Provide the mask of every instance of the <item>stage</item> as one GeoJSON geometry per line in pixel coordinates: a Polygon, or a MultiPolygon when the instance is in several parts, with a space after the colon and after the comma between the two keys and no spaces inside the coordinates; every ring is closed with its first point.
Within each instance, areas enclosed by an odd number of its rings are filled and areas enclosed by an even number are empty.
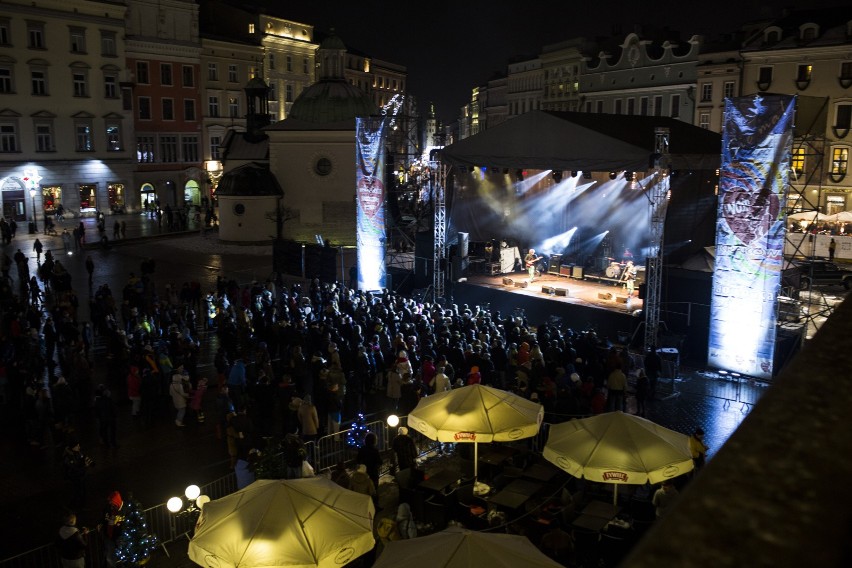
{"type": "Polygon", "coordinates": [[[644,319],[640,316],[644,302],[636,297],[637,291],[630,299],[623,284],[617,285],[593,274],[586,277],[599,280],[570,278],[548,273],[536,277],[533,282],[525,287],[519,287],[515,283],[527,283],[528,276],[526,272],[516,272],[492,276],[473,274],[452,285],[453,302],[470,306],[487,304],[492,312],[499,311],[502,316],[523,314],[533,326],[556,319],[578,331],[593,329],[616,342],[625,335],[632,336],[644,319]]]}

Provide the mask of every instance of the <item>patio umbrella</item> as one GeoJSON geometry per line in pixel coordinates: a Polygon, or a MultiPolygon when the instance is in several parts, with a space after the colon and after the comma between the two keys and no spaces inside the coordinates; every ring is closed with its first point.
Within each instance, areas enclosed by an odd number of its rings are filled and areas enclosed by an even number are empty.
{"type": "Polygon", "coordinates": [[[813,222],[818,219],[823,220],[828,216],[817,211],[804,211],[796,213],[787,215],[787,219],[801,221],[808,221],[813,222]]]}
{"type": "Polygon", "coordinates": [[[197,564],[207,567],[322,568],[339,567],[367,552],[374,547],[373,526],[374,506],[370,497],[345,489],[323,477],[290,480],[258,480],[242,490],[204,505],[188,550],[189,558],[197,564]]]}
{"type": "Polygon", "coordinates": [[[475,476],[478,476],[478,442],[511,441],[532,437],[538,433],[544,414],[543,406],[509,392],[478,384],[474,384],[422,398],[407,419],[408,427],[416,430],[428,438],[441,442],[464,443],[474,443],[475,476]]]}
{"type": "Polygon", "coordinates": [[[841,223],[852,223],[852,211],[842,211],[831,215],[819,218],[825,222],[841,223]]]}
{"type": "Polygon", "coordinates": [[[657,483],[693,470],[694,466],[688,444],[688,436],[663,427],[646,419],[617,411],[552,425],[543,452],[545,458],[575,477],[606,483],[615,484],[614,498],[616,501],[618,484],[632,484],[657,483]]]}
{"type": "Polygon", "coordinates": [[[514,568],[520,566],[527,568],[558,568],[562,565],[549,558],[537,548],[524,536],[494,533],[477,532],[453,528],[427,536],[405,540],[391,541],[385,545],[384,550],[373,568],[395,568],[401,566],[408,568],[462,568],[484,566],[491,568],[514,568]]]}

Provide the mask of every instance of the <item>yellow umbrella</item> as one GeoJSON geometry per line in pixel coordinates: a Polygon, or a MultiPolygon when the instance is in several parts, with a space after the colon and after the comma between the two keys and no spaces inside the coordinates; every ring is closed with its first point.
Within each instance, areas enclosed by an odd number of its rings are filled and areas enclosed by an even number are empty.
{"type": "Polygon", "coordinates": [[[576,477],[615,485],[614,497],[617,501],[617,488],[619,484],[635,484],[656,483],[679,476],[692,470],[694,466],[688,444],[688,436],[663,427],[646,419],[618,411],[570,421],[551,426],[543,452],[544,458],[576,477]]]}
{"type": "Polygon", "coordinates": [[[188,550],[190,560],[204,567],[325,568],[339,567],[371,550],[375,543],[373,532],[374,506],[370,497],[345,489],[323,477],[290,480],[258,480],[242,490],[204,505],[188,550]]]}
{"type": "Polygon", "coordinates": [[[534,436],[538,433],[544,414],[543,406],[509,392],[478,384],[474,384],[422,398],[407,419],[408,427],[416,430],[430,439],[445,442],[475,444],[475,476],[478,476],[478,442],[484,443],[519,440],[534,436]]]}

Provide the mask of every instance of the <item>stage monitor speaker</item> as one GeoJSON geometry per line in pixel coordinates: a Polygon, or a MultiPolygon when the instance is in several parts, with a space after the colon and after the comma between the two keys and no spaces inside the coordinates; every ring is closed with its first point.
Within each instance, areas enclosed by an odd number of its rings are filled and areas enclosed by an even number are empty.
{"type": "Polygon", "coordinates": [[[555,295],[558,296],[567,297],[570,295],[568,289],[566,288],[562,288],[558,287],[556,288],[555,289],[555,295]]]}
{"type": "Polygon", "coordinates": [[[468,256],[469,252],[469,233],[463,232],[458,232],[458,253],[460,257],[464,258],[468,256]]]}
{"type": "Polygon", "coordinates": [[[514,283],[514,286],[520,288],[527,288],[528,286],[528,282],[525,280],[521,280],[523,281],[518,281],[514,283]]]}
{"type": "Polygon", "coordinates": [[[552,295],[557,294],[557,289],[552,286],[543,285],[542,288],[542,293],[552,295]]]}
{"type": "Polygon", "coordinates": [[[514,284],[514,282],[512,278],[507,277],[503,277],[503,284],[506,285],[510,286],[514,284]]]}
{"type": "Polygon", "coordinates": [[[571,277],[577,279],[584,279],[584,267],[580,265],[576,265],[572,267],[572,270],[571,277]]]}
{"type": "Polygon", "coordinates": [[[612,300],[613,298],[613,294],[609,292],[599,292],[598,294],[598,298],[604,300],[612,300]]]}
{"type": "Polygon", "coordinates": [[[627,296],[623,296],[619,295],[617,296],[616,297],[616,302],[618,303],[625,304],[628,302],[628,298],[627,296]]]}

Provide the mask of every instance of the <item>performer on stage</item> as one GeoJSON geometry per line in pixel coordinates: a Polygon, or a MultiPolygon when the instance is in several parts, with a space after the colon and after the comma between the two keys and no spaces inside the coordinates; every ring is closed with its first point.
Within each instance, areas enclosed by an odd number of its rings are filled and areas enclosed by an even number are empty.
{"type": "Polygon", "coordinates": [[[625,249],[622,255],[622,262],[632,261],[634,256],[632,252],[629,250],[630,249],[625,247],[625,249]]]}
{"type": "Polygon", "coordinates": [[[634,286],[636,274],[636,269],[632,260],[628,261],[623,273],[622,278],[625,282],[626,286],[626,289],[628,293],[628,297],[632,297],[634,292],[634,286]]]}
{"type": "Polygon", "coordinates": [[[536,268],[535,267],[536,262],[542,258],[537,256],[536,258],[535,249],[530,248],[528,254],[525,256],[524,261],[529,273],[529,282],[532,283],[534,279],[535,273],[536,268]]]}

